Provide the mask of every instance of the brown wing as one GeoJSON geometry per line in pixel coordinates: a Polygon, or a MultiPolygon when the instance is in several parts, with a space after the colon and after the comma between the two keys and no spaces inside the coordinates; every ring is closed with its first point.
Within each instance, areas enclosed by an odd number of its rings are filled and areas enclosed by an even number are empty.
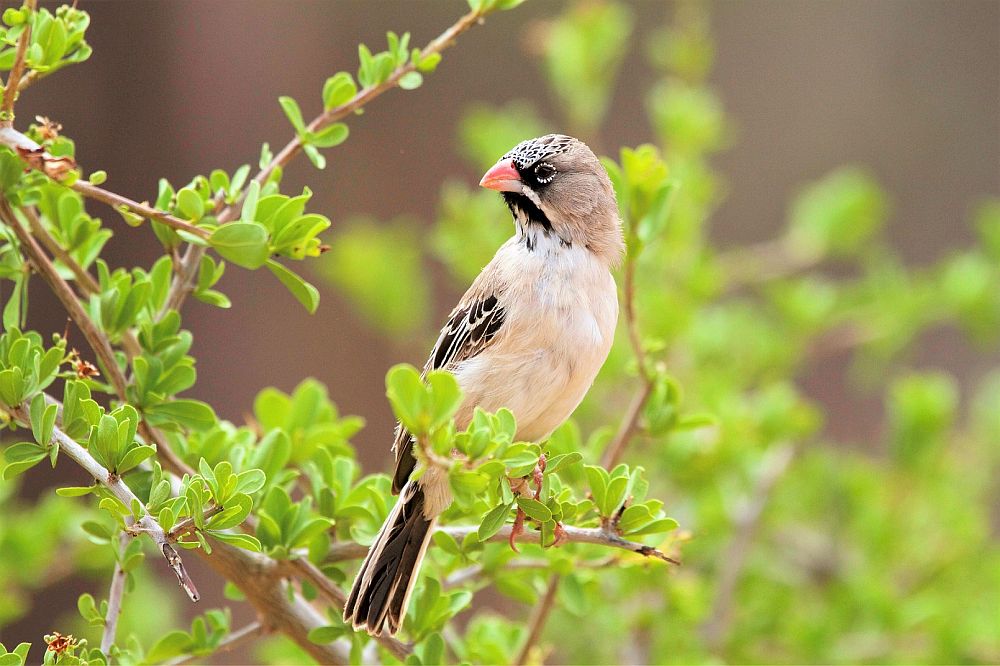
{"type": "MultiPolygon", "coordinates": [[[[490,344],[504,323],[505,313],[495,293],[489,293],[460,304],[453,310],[444,326],[424,368],[424,372],[435,369],[452,367],[462,361],[477,356],[490,344]]],[[[396,465],[393,477],[393,493],[398,494],[409,478],[416,463],[412,450],[412,439],[410,434],[401,424],[397,424],[393,449],[396,459],[396,465]]]]}

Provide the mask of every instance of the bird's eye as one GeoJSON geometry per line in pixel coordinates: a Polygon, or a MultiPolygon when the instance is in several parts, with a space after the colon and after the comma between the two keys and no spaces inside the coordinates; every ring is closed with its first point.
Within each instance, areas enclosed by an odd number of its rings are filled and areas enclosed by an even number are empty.
{"type": "Polygon", "coordinates": [[[540,184],[547,184],[553,179],[556,172],[555,168],[550,164],[546,162],[541,162],[536,165],[534,171],[536,178],[540,184]]]}

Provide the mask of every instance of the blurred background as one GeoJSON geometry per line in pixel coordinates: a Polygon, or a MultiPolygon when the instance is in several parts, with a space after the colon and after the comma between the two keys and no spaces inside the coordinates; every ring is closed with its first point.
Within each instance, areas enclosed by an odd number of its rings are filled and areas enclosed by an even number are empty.
{"type": "MultiPolygon", "coordinates": [[[[820,280],[853,279],[876,260],[853,258],[876,244],[894,257],[861,287],[871,318],[889,306],[872,293],[909,294],[918,287],[899,276],[929,271],[975,244],[983,202],[1000,194],[1000,2],[749,1],[681,4],[662,2],[533,2],[494,16],[462,38],[416,92],[391,91],[350,120],[351,140],[329,152],[324,172],[299,159],[287,170],[284,191],[314,190],[310,209],[331,217],[330,251],[309,276],[323,294],[318,313],[308,315],[271,275],[230,266],[218,288],[234,302],[227,311],[191,300],[183,318],[194,335],[199,382],[189,395],[210,402],[223,417],[239,422],[252,412],[254,396],[266,385],[290,392],[307,376],[322,380],[341,413],[362,415],[368,425],[353,439],[366,472],[387,470],[393,418],[384,396],[383,374],[394,362],[422,363],[440,325],[467,282],[510,227],[500,200],[473,192],[485,167],[516,141],[547,130],[577,134],[599,153],[617,159],[619,146],[661,145],[673,174],[697,186],[698,223],[707,240],[651,256],[643,314],[668,346],[695,348],[671,338],[669,281],[655,278],[687,250],[694,257],[709,244],[742,276],[733,290],[751,293],[778,264],[806,269],[830,257],[820,280]],[[795,251],[772,257],[776,238],[802,250],[789,224],[824,196],[855,198],[874,227],[838,256],[795,251]],[[551,54],[552,43],[582,49],[577,61],[551,54]]],[[[276,151],[292,134],[275,98],[291,94],[309,118],[320,111],[319,87],[332,72],[356,67],[358,42],[382,45],[386,30],[411,31],[414,44],[425,44],[467,9],[463,1],[172,0],[168,2],[87,2],[93,58],[29,89],[18,104],[20,117],[43,115],[62,123],[85,170],[106,169],[107,188],[141,201],[154,199],[160,176],[180,187],[198,173],[256,163],[264,140],[276,151]]],[[[932,596],[886,620],[892,606],[924,589],[919,581],[880,588],[897,565],[931,547],[910,530],[934,529],[936,498],[875,567],[867,553],[836,548],[829,523],[785,516],[751,564],[749,578],[720,600],[714,558],[741,551],[699,511],[716,502],[721,525],[725,495],[754,498],[755,472],[766,468],[768,441],[753,461],[728,460],[744,472],[716,483],[711,499],[685,489],[707,471],[672,453],[640,460],[648,467],[675,465],[682,471],[659,482],[682,526],[692,530],[691,574],[710,572],[699,583],[682,572],[665,581],[664,618],[636,620],[648,633],[637,652],[603,655],[614,660],[1000,661],[998,601],[1000,512],[995,476],[999,428],[974,438],[982,447],[974,501],[974,523],[919,570],[944,598],[942,571],[957,567],[968,574],[970,626],[943,639],[949,615],[967,608],[932,596]],[[771,549],[809,560],[810,579],[781,580],[771,549]],[[822,579],[850,578],[855,567],[871,597],[822,579]],[[787,615],[800,612],[816,624],[789,629],[787,615]],[[980,568],[965,571],[959,563],[982,556],[980,568]],[[769,606],[753,590],[769,589],[769,606]],[[808,596],[788,591],[813,586],[808,596]]],[[[962,419],[1000,359],[986,314],[976,335],[910,313],[894,343],[867,355],[834,341],[827,353],[785,366],[762,358],[750,375],[783,374],[809,414],[806,441],[822,440],[830,458],[803,459],[801,476],[773,499],[790,513],[829,510],[809,493],[842,493],[845,516],[878,495],[879,479],[899,478],[895,467],[836,475],[824,460],[886,460],[905,409],[887,400],[884,383],[898,365],[945,380],[892,388],[951,405],[941,437],[962,419]]],[[[0,638],[9,645],[50,631],[55,609],[72,609],[79,592],[103,590],[105,582],[72,578],[22,594],[8,623],[0,616],[0,638]]],[[[111,265],[149,265],[161,252],[153,234],[128,228],[111,210],[90,207],[115,233],[104,256],[111,265]]],[[[43,333],[63,330],[65,313],[36,280],[29,324],[43,333]]],[[[885,535],[912,478],[857,537],[870,543],[885,535]]],[[[62,479],[39,467],[20,487],[23,498],[37,498],[62,479]]],[[[686,386],[698,376],[698,351],[664,356],[686,386]]],[[[728,340],[756,341],[751,313],[728,320],[728,340]]],[[[688,401],[715,414],[711,390],[690,387],[688,401]]],[[[618,422],[595,407],[581,415],[583,426],[618,422]]],[[[569,639],[554,659],[572,662],[587,653],[569,639]]],[[[945,497],[963,477],[957,474],[931,484],[945,497]]],[[[1000,402],[976,402],[994,424],[1000,402]]],[[[755,352],[728,346],[737,367],[755,352]]],[[[730,316],[706,307],[699,321],[730,316]]],[[[974,282],[982,272],[943,279],[974,282]]],[[[821,293],[806,290],[800,297],[815,304],[821,293]]],[[[985,291],[1000,291],[988,272],[985,291]]]]}

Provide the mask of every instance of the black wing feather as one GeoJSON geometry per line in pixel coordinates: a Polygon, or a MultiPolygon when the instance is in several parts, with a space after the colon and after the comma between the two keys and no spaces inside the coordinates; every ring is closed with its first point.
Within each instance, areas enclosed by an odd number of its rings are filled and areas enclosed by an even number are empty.
{"type": "MultiPolygon", "coordinates": [[[[425,373],[433,369],[446,368],[478,355],[487,347],[501,329],[505,319],[505,310],[499,303],[497,295],[491,293],[468,303],[460,305],[453,310],[444,326],[424,368],[425,373]]],[[[396,465],[393,477],[393,493],[398,494],[414,469],[416,460],[412,452],[412,439],[410,433],[398,423],[393,448],[396,455],[396,465]]]]}

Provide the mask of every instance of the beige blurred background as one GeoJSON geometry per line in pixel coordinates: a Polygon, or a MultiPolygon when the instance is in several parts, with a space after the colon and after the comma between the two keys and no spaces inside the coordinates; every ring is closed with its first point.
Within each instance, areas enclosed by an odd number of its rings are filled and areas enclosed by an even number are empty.
{"type": "MultiPolygon", "coordinates": [[[[970,241],[969,205],[1000,190],[1000,1],[753,0],[711,3],[712,25],[718,51],[712,80],[736,126],[733,147],[714,160],[728,180],[728,197],[713,221],[713,234],[724,247],[769,239],[782,227],[787,200],[799,186],[846,162],[866,165],[892,195],[894,204],[888,237],[914,264],[930,261],[970,241]]],[[[30,89],[18,104],[19,124],[39,113],[59,121],[77,144],[77,159],[87,170],[106,169],[108,188],[139,200],[154,198],[161,175],[179,187],[196,174],[257,161],[263,140],[277,150],[291,134],[275,98],[285,93],[299,100],[307,117],[319,112],[319,91],[327,75],[356,67],[358,41],[381,47],[386,30],[411,31],[416,45],[433,38],[467,8],[463,0],[242,0],[133,2],[80,0],[94,19],[87,38],[95,50],[92,59],[30,89]]],[[[559,12],[564,3],[537,0],[496,17],[464,36],[417,92],[390,91],[351,121],[351,140],[328,153],[329,168],[319,173],[303,158],[287,170],[286,192],[307,184],[316,192],[311,207],[337,221],[364,212],[385,219],[407,212],[430,224],[441,183],[449,175],[474,183],[480,177],[456,154],[456,123],[469,102],[533,99],[548,117],[558,118],[536,62],[526,52],[524,35],[530,22],[559,12]]],[[[392,416],[384,398],[383,373],[396,361],[422,362],[431,340],[420,339],[400,348],[369,329],[340,295],[317,279],[323,298],[317,315],[309,316],[266,271],[253,273],[232,266],[219,287],[233,299],[233,309],[224,312],[193,301],[184,309],[185,326],[194,332],[199,383],[190,395],[212,402],[222,416],[240,421],[260,388],[271,384],[287,392],[308,375],[324,381],[342,412],[364,415],[369,426],[355,439],[369,472],[387,467],[392,416]]],[[[876,397],[858,396],[844,384],[841,358],[832,358],[803,381],[811,395],[828,406],[833,433],[861,439],[878,420],[876,397]]],[[[651,140],[640,96],[654,78],[637,40],[616,89],[602,150],[651,140]]],[[[92,208],[116,234],[105,256],[114,265],[149,264],[160,249],[149,229],[130,229],[111,210],[92,208]]],[[[951,332],[932,333],[916,358],[975,379],[974,353],[951,332]]],[[[71,584],[40,599],[31,615],[3,632],[4,642],[38,639],[53,608],[71,607],[84,587],[71,584]]],[[[66,315],[35,280],[30,324],[42,331],[63,330],[66,315]]],[[[634,3],[639,37],[669,18],[671,5],[650,0],[634,3]]],[[[435,318],[443,318],[458,295],[436,279],[435,318]]],[[[47,485],[57,482],[50,474],[29,477],[47,485]]]]}

